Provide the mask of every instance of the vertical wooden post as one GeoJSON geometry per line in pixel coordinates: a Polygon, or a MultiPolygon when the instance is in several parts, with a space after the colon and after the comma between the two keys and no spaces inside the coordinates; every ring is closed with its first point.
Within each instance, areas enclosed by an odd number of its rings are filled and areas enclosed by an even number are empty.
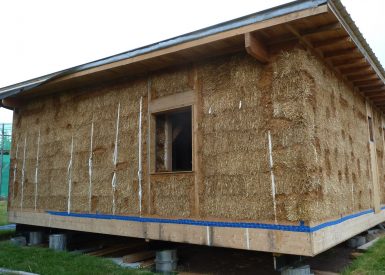
{"type": "Polygon", "coordinates": [[[373,201],[374,212],[377,213],[381,211],[380,204],[379,184],[378,171],[378,165],[376,149],[376,142],[375,138],[374,129],[370,129],[370,127],[374,127],[375,121],[374,121],[372,108],[370,104],[370,102],[366,101],[366,109],[368,120],[368,135],[370,154],[371,167],[372,181],[373,201]],[[370,118],[372,122],[370,126],[369,124],[370,118]]]}
{"type": "Polygon", "coordinates": [[[201,122],[201,85],[199,81],[198,74],[198,70],[195,64],[193,67],[194,73],[194,83],[195,103],[193,106],[193,117],[192,127],[193,133],[193,161],[192,166],[194,173],[194,203],[193,216],[199,217],[200,208],[199,203],[199,187],[202,182],[201,157],[201,151],[202,141],[201,132],[199,126],[201,122]]]}
{"type": "MultiPolygon", "coordinates": [[[[381,119],[380,123],[382,142],[383,153],[382,157],[382,161],[381,165],[380,163],[378,164],[382,166],[380,166],[378,170],[381,171],[383,171],[384,167],[385,155],[385,135],[384,120],[382,112],[381,115],[381,119]]],[[[382,186],[382,188],[385,188],[385,185],[384,180],[382,176],[383,174],[381,173],[379,176],[379,186],[382,186]]],[[[380,204],[381,202],[381,195],[380,197],[380,204]]],[[[381,188],[379,191],[381,192],[381,188]]]]}
{"type": "Polygon", "coordinates": [[[173,139],[172,134],[172,124],[168,115],[166,115],[165,120],[165,126],[164,128],[165,132],[165,136],[164,155],[164,159],[165,163],[164,163],[166,172],[167,171],[172,171],[172,143],[173,139]]]}

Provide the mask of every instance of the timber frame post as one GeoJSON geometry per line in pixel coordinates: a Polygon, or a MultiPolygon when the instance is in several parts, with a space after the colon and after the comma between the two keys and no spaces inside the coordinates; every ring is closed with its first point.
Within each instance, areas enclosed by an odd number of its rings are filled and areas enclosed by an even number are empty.
{"type": "Polygon", "coordinates": [[[376,143],[374,129],[374,122],[373,111],[371,105],[369,101],[366,101],[366,110],[368,119],[368,123],[369,149],[371,166],[372,182],[372,193],[373,197],[372,200],[374,211],[375,213],[379,213],[381,210],[379,191],[378,163],[376,148],[376,143]]]}

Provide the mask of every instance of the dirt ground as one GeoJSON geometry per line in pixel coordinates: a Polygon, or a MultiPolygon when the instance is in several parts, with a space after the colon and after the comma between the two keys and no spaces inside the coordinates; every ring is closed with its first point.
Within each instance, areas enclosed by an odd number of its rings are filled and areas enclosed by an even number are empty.
{"type": "MultiPolygon", "coordinates": [[[[197,246],[186,246],[178,250],[179,260],[180,258],[178,269],[182,274],[213,274],[217,275],[226,274],[259,274],[263,275],[272,274],[280,274],[280,272],[275,271],[273,258],[271,253],[267,253],[232,249],[197,246]]],[[[309,264],[312,270],[339,273],[343,271],[345,267],[351,263],[350,253],[354,250],[349,248],[344,244],[340,245],[320,254],[313,258],[303,258],[303,264],[309,264]]]]}

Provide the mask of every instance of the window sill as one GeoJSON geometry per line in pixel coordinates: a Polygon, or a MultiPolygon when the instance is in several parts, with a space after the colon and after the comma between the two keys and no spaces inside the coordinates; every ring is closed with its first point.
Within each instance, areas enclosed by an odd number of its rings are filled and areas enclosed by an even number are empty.
{"type": "Polygon", "coordinates": [[[154,172],[149,175],[166,175],[173,174],[171,175],[178,174],[191,174],[195,172],[193,171],[167,171],[163,172],[154,172]]]}

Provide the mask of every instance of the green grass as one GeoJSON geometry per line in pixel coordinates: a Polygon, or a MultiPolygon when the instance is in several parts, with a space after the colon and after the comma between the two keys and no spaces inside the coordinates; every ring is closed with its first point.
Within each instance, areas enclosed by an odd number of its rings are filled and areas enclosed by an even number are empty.
{"type": "Polygon", "coordinates": [[[385,236],[376,243],[366,252],[361,256],[354,261],[343,273],[344,275],[353,274],[385,274],[385,236]]]}
{"type": "Polygon", "coordinates": [[[100,274],[139,274],[143,275],[152,273],[148,271],[128,269],[121,268],[111,261],[107,259],[99,258],[91,256],[76,254],[65,252],[56,252],[46,248],[24,247],[18,247],[13,245],[8,242],[0,242],[0,267],[15,270],[30,272],[45,275],[54,274],[52,275],[69,274],[91,274],[95,275],[100,274]]]}
{"type": "Polygon", "coordinates": [[[3,225],[8,224],[7,215],[7,201],[0,201],[0,226],[3,225]]]}
{"type": "Polygon", "coordinates": [[[8,240],[15,234],[15,230],[1,230],[0,233],[0,241],[4,240],[8,240]]]}

